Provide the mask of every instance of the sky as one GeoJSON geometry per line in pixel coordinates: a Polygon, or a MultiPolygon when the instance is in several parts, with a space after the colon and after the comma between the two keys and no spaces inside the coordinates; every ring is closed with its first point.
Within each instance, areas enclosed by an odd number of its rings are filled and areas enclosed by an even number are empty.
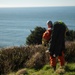
{"type": "Polygon", "coordinates": [[[75,0],[0,0],[0,7],[44,7],[47,6],[45,7],[52,6],[75,6],[75,0]]]}

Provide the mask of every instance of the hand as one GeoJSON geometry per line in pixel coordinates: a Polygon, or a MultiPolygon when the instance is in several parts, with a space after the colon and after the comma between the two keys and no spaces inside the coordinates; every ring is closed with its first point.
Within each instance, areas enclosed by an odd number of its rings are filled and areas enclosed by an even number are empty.
{"type": "Polygon", "coordinates": [[[47,53],[50,53],[49,50],[44,51],[47,53]]]}

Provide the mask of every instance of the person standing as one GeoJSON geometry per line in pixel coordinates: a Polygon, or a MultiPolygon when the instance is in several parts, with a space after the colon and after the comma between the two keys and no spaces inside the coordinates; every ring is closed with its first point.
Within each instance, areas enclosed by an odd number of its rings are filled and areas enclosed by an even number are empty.
{"type": "Polygon", "coordinates": [[[53,32],[52,30],[52,35],[49,48],[50,56],[50,64],[55,72],[56,68],[56,59],[57,57],[60,63],[61,68],[63,68],[63,67],[65,63],[64,50],[65,52],[65,35],[69,35],[68,29],[64,22],[58,22],[58,21],[54,23],[53,32]]]}
{"type": "Polygon", "coordinates": [[[51,37],[52,29],[53,26],[52,21],[47,21],[47,23],[46,23],[48,28],[47,29],[43,34],[42,39],[42,44],[45,46],[47,46],[49,42],[51,37]]]}

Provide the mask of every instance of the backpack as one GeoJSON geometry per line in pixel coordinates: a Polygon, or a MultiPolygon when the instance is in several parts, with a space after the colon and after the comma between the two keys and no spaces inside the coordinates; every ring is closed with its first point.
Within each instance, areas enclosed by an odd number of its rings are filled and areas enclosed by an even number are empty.
{"type": "Polygon", "coordinates": [[[66,27],[64,23],[65,22],[58,22],[58,21],[54,23],[54,25],[52,33],[52,37],[51,38],[49,50],[51,55],[53,56],[53,55],[57,56],[60,55],[58,56],[62,55],[62,51],[65,50],[65,37],[66,27]]]}
{"type": "Polygon", "coordinates": [[[42,44],[44,45],[48,44],[49,40],[50,40],[51,36],[52,29],[51,28],[47,28],[49,29],[47,30],[43,33],[42,40],[42,44]]]}

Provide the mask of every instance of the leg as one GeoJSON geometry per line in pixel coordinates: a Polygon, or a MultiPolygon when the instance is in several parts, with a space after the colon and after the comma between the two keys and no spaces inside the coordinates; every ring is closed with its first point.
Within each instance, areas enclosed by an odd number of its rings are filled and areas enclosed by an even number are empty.
{"type": "Polygon", "coordinates": [[[50,64],[53,68],[55,72],[56,69],[56,58],[52,56],[50,56],[50,64]]]}
{"type": "Polygon", "coordinates": [[[56,73],[60,73],[58,74],[63,73],[61,74],[65,73],[64,65],[65,63],[64,54],[63,51],[61,56],[58,56],[58,61],[59,61],[61,66],[56,70],[56,73]]]}
{"type": "Polygon", "coordinates": [[[64,66],[65,62],[64,53],[62,51],[62,56],[58,56],[58,60],[60,63],[61,67],[64,66]]]}

